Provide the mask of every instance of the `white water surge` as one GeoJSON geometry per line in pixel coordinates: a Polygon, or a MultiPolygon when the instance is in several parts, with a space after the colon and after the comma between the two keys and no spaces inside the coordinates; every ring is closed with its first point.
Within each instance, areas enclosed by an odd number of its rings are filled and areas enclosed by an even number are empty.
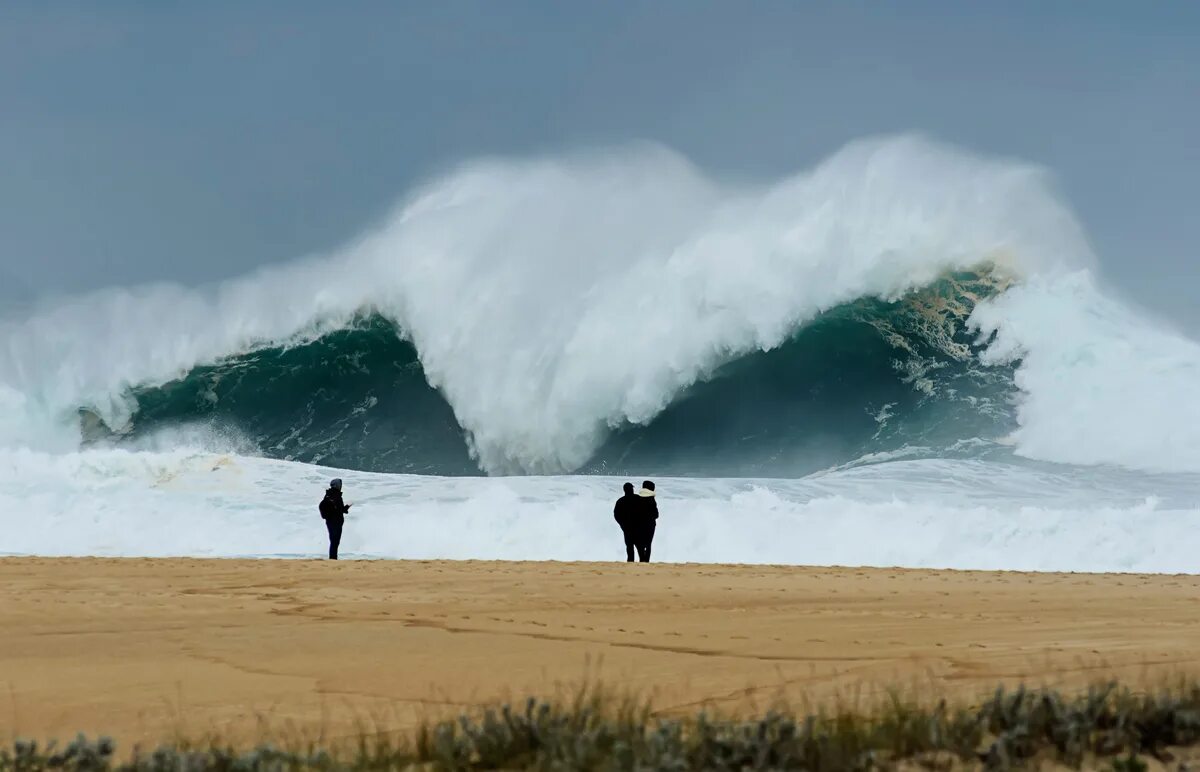
{"type": "MultiPolygon", "coordinates": [[[[0,455],[0,472],[18,483],[0,491],[0,511],[11,517],[2,551],[11,554],[131,556],[318,557],[324,550],[324,531],[315,506],[325,483],[333,473],[345,478],[347,500],[354,503],[342,543],[345,557],[559,560],[622,560],[623,542],[610,514],[622,480],[600,477],[445,478],[341,472],[295,463],[206,453],[159,454],[95,451],[59,457],[25,453],[0,455]]],[[[655,542],[656,561],[720,562],[1079,571],[1196,572],[1200,544],[1200,515],[1196,478],[1176,477],[1074,480],[1070,477],[984,461],[903,461],[818,475],[796,481],[691,479],[659,480],[661,519],[655,542]]]]}

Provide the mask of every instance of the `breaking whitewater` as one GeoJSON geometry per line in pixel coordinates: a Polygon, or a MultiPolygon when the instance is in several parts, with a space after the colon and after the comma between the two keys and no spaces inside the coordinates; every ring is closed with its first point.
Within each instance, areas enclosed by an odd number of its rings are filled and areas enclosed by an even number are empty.
{"type": "Polygon", "coordinates": [[[57,301],[0,322],[0,553],[44,555],[318,556],[325,538],[315,504],[335,468],[355,505],[342,550],[362,557],[617,560],[624,550],[610,510],[624,480],[656,479],[663,515],[654,550],[661,560],[1051,570],[1195,572],[1200,561],[1200,346],[1123,303],[1103,286],[1083,232],[1037,167],[976,157],[913,136],[853,143],[810,171],[756,186],[713,180],[668,150],[650,144],[568,157],[470,162],[417,190],[374,230],[335,254],[273,267],[212,288],[142,285],[57,301]]]}

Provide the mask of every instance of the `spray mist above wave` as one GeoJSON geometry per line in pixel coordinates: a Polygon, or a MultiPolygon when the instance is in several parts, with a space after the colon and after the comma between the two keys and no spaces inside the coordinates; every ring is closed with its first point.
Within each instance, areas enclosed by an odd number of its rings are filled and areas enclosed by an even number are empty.
{"type": "MultiPolygon", "coordinates": [[[[1,442],[58,450],[78,446],[78,426],[64,420],[86,405],[113,428],[128,424],[136,407],[133,390],[178,379],[194,367],[267,346],[312,340],[372,313],[387,320],[412,341],[428,382],[444,395],[481,466],[492,473],[576,470],[596,454],[618,426],[648,423],[684,390],[749,352],[775,349],[820,313],[863,297],[894,300],[949,273],[991,263],[1017,277],[1059,277],[1092,264],[1080,227],[1034,167],[973,157],[914,137],[855,142],[810,171],[763,185],[722,185],[663,148],[648,145],[554,159],[472,162],[422,188],[372,233],[333,255],[271,268],[205,291],[159,286],[112,290],[58,305],[0,326],[1,442]]],[[[998,335],[1014,306],[996,304],[985,318],[998,335]]],[[[1041,345],[1035,336],[1022,335],[1016,348],[1041,345]]]]}

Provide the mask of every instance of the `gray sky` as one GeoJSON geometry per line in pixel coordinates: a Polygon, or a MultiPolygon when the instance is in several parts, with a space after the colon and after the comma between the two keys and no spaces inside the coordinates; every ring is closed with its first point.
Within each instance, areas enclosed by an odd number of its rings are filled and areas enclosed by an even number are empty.
{"type": "Polygon", "coordinates": [[[1084,222],[1109,275],[1134,298],[1194,332],[1200,329],[1200,304],[1194,300],[1200,263],[1200,2],[1049,2],[1002,3],[574,2],[282,3],[6,3],[0,6],[0,312],[38,295],[160,279],[197,283],[238,275],[251,267],[333,248],[371,223],[413,183],[453,161],[482,153],[524,153],[645,138],[669,144],[715,173],[771,177],[805,167],[857,136],[915,130],[985,153],[1016,156],[1049,166],[1084,222]]]}

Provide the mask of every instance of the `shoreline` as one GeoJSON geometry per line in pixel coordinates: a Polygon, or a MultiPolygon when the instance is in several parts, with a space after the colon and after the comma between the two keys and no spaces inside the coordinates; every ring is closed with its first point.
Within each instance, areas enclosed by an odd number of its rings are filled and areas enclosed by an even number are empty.
{"type": "MultiPolygon", "coordinates": [[[[341,555],[339,561],[331,561],[322,555],[197,556],[181,555],[153,556],[36,555],[0,552],[0,565],[9,562],[154,562],[163,563],[180,562],[247,563],[369,563],[430,565],[437,564],[469,566],[495,564],[525,566],[601,566],[626,564],[625,560],[519,559],[466,558],[413,558],[353,555],[341,555]]],[[[1200,560],[1196,572],[1096,571],[972,568],[889,565],[818,564],[711,562],[679,562],[656,560],[649,566],[667,566],[678,568],[764,569],[830,571],[912,572],[939,574],[1036,576],[1041,577],[1106,577],[1182,579],[1195,579],[1200,585],[1200,560]]]]}
{"type": "Polygon", "coordinates": [[[408,731],[419,722],[504,699],[572,693],[586,682],[647,698],[665,716],[707,707],[737,715],[785,702],[795,705],[848,697],[871,700],[893,687],[938,698],[971,699],[1001,684],[1078,688],[1109,677],[1150,687],[1178,675],[1200,673],[1200,615],[1195,613],[1200,576],[702,564],[217,558],[83,558],[3,557],[0,568],[0,687],[10,693],[0,708],[0,722],[22,736],[43,738],[106,733],[129,743],[213,732],[236,736],[261,720],[344,735],[365,718],[384,730],[408,731]]]}

